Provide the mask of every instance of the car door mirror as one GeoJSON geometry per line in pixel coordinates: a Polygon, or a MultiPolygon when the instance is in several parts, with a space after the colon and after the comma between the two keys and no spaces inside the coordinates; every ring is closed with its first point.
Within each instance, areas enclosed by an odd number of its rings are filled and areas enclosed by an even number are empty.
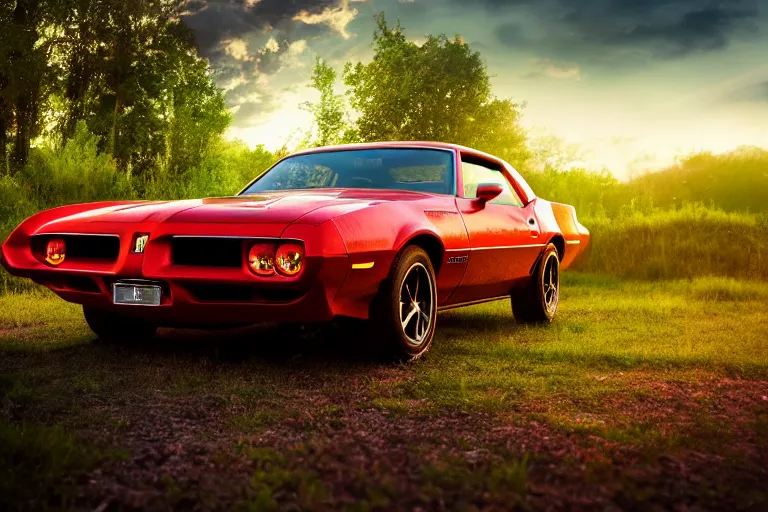
{"type": "Polygon", "coordinates": [[[499,196],[504,190],[502,186],[498,184],[492,183],[483,183],[478,185],[476,195],[478,201],[483,205],[499,196]]]}

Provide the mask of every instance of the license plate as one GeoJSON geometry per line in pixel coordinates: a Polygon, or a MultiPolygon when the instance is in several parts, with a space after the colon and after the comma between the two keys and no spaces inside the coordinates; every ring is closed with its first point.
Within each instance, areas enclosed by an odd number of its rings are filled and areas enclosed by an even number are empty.
{"type": "Polygon", "coordinates": [[[113,287],[113,303],[117,304],[140,305],[157,306],[161,304],[162,290],[160,286],[152,285],[144,285],[120,283],[115,283],[113,287]]]}

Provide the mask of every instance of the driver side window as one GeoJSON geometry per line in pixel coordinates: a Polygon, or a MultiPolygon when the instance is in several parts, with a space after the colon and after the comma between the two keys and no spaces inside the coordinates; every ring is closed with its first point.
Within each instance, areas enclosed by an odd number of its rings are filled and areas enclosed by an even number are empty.
{"type": "Polygon", "coordinates": [[[476,197],[478,185],[485,183],[492,183],[501,185],[503,189],[502,193],[490,202],[490,204],[499,204],[522,207],[522,202],[515,191],[511,187],[505,176],[499,170],[477,163],[462,160],[462,176],[464,193],[464,197],[469,198],[476,197]]]}

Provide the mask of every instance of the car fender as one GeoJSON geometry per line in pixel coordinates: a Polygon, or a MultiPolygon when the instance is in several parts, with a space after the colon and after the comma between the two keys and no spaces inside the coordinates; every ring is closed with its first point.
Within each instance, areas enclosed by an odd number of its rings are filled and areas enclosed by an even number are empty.
{"type": "Polygon", "coordinates": [[[436,206],[430,203],[379,203],[335,217],[333,221],[342,237],[349,255],[350,269],[347,279],[336,299],[348,316],[367,318],[369,305],[378,291],[383,281],[387,279],[396,255],[411,242],[421,236],[435,237],[440,246],[439,261],[433,261],[437,276],[438,300],[442,301],[450,295],[460,281],[465,269],[465,260],[459,257],[458,264],[444,265],[448,253],[459,256],[468,252],[468,240],[465,227],[458,212],[444,206],[436,206]]]}
{"type": "Polygon", "coordinates": [[[552,240],[556,237],[562,237],[564,245],[561,264],[561,268],[566,269],[584,252],[589,243],[590,234],[586,227],[580,224],[576,217],[575,207],[568,205],[549,201],[537,198],[534,208],[541,230],[542,236],[547,240],[552,240]]]}
{"type": "Polygon", "coordinates": [[[106,210],[114,207],[140,203],[142,201],[108,201],[104,202],[82,203],[62,206],[42,211],[27,218],[11,232],[0,248],[1,255],[0,260],[9,272],[14,273],[14,268],[22,266],[20,262],[13,263],[17,257],[23,258],[29,252],[28,243],[29,237],[35,234],[44,226],[50,222],[86,212],[102,209],[106,210]]]}

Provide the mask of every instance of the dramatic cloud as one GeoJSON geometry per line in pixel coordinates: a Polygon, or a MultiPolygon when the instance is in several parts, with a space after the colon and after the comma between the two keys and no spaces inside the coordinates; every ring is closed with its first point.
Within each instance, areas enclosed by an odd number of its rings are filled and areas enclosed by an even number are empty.
{"type": "Polygon", "coordinates": [[[756,34],[762,10],[768,3],[764,0],[677,0],[619,0],[601,1],[563,0],[544,0],[540,2],[483,0],[487,9],[499,13],[518,13],[522,16],[532,14],[538,25],[525,24],[512,20],[501,23],[496,30],[497,40],[510,47],[538,47],[547,57],[560,58],[586,57],[593,61],[610,62],[611,58],[617,59],[650,57],[661,58],[678,58],[692,53],[723,49],[733,41],[756,34]]]}
{"type": "Polygon", "coordinates": [[[559,65],[547,59],[542,59],[533,63],[534,70],[527,76],[530,78],[549,77],[549,78],[569,80],[581,80],[582,76],[581,69],[575,65],[559,65]]]}
{"type": "Polygon", "coordinates": [[[299,70],[307,66],[301,61],[308,49],[308,40],[329,33],[345,39],[352,37],[347,28],[358,12],[351,0],[197,0],[188,2],[181,18],[193,31],[202,54],[211,60],[217,84],[225,90],[225,97],[233,113],[233,127],[244,128],[255,126],[284,106],[281,101],[282,91],[297,79],[291,70],[299,70]]]}
{"type": "Polygon", "coordinates": [[[196,35],[197,42],[204,54],[214,54],[222,41],[242,37],[246,34],[263,33],[269,32],[279,39],[283,37],[318,35],[318,27],[346,33],[346,27],[357,14],[357,10],[350,5],[355,1],[348,0],[196,0],[186,4],[186,9],[182,16],[185,23],[192,28],[196,35]]]}
{"type": "Polygon", "coordinates": [[[307,11],[302,11],[292,18],[293,21],[299,21],[309,25],[325,24],[330,27],[345,39],[349,39],[351,36],[346,29],[350,22],[354,20],[358,14],[358,10],[350,7],[349,0],[342,0],[338,6],[334,7],[327,7],[322,11],[318,13],[314,13],[307,11]]]}
{"type": "Polygon", "coordinates": [[[250,60],[246,42],[241,39],[232,39],[228,40],[222,41],[222,47],[225,53],[237,60],[245,61],[250,60]]]}

